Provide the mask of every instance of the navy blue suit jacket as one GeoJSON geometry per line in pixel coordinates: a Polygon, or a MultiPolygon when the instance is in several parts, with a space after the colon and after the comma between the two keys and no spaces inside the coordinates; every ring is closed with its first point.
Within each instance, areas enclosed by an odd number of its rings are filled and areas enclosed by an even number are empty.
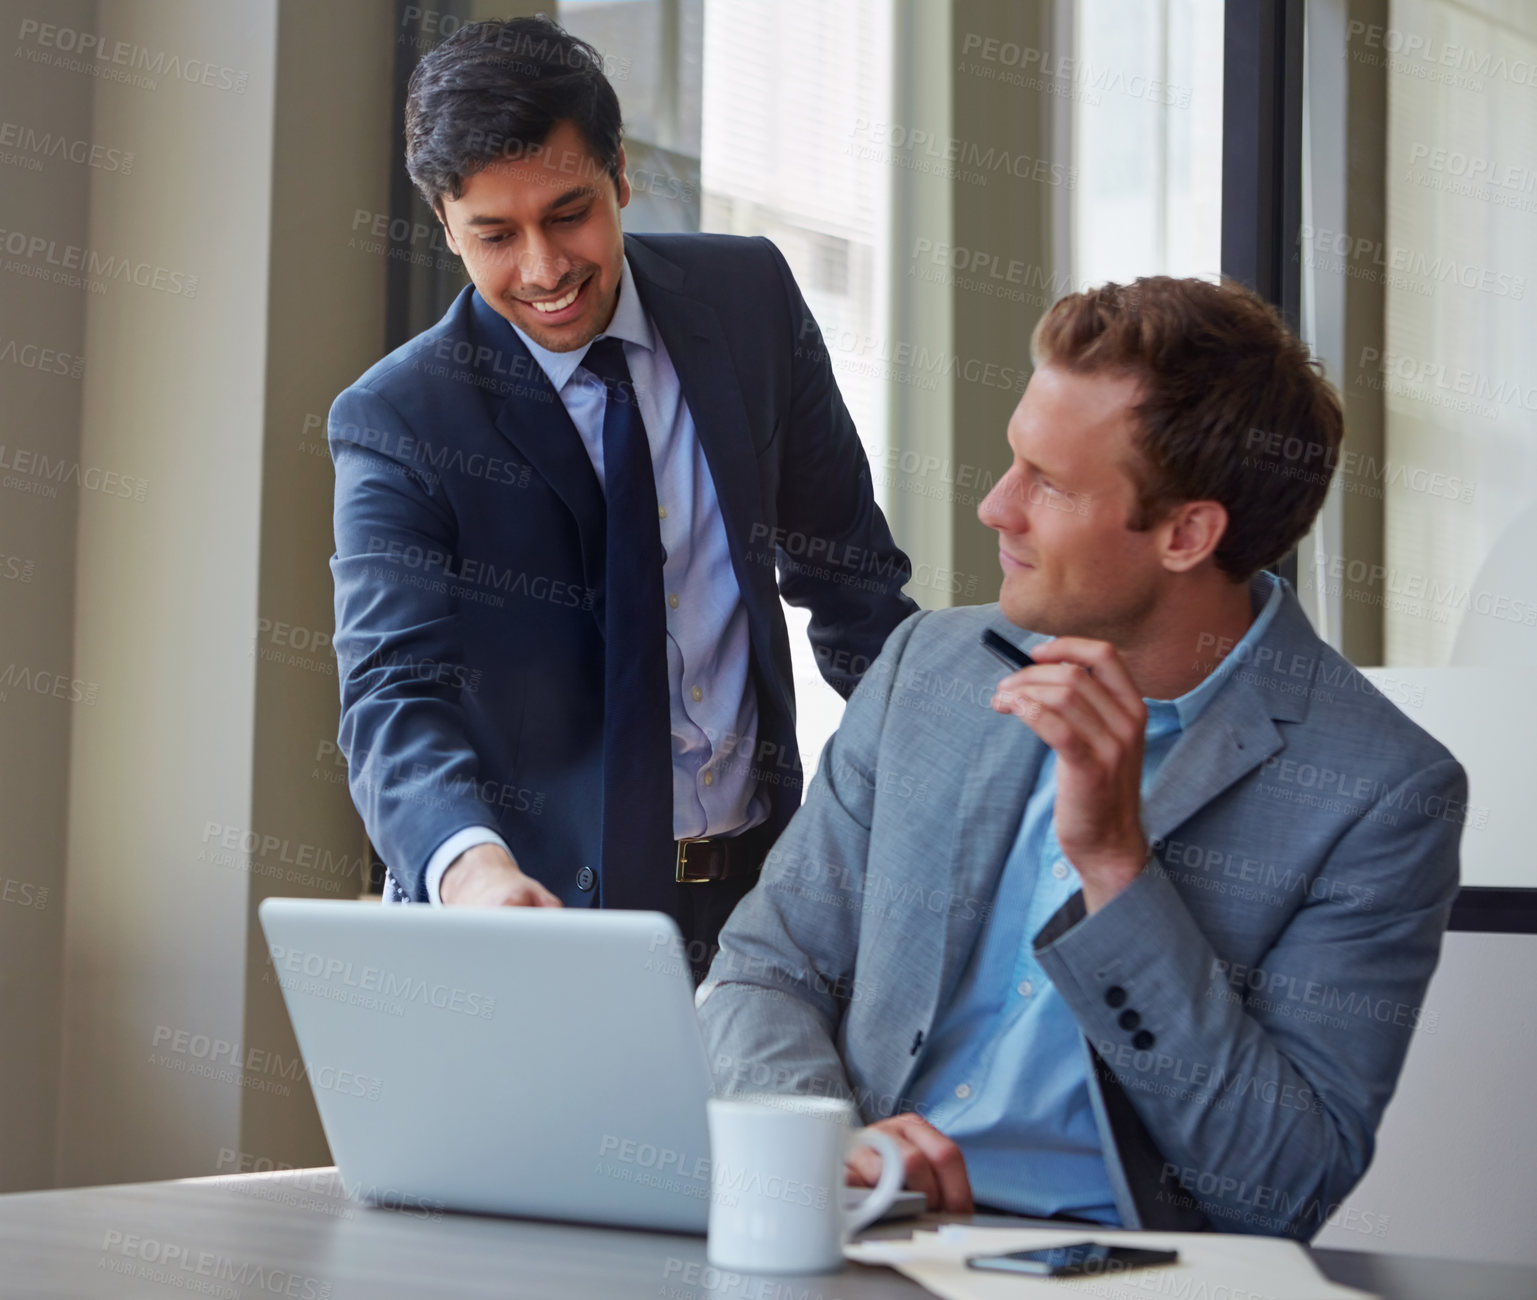
{"type": "MultiPolygon", "coordinates": [[[[577,885],[583,867],[599,873],[624,850],[623,830],[602,819],[605,501],[587,453],[552,385],[507,322],[467,287],[440,322],[372,367],[333,403],[328,432],[335,469],[335,638],[342,706],[339,736],[355,804],[400,893],[425,902],[425,866],[437,846],[463,826],[498,827],[522,868],[570,905],[591,906],[601,891],[577,885]]],[[[790,648],[778,596],[811,610],[810,636],[825,678],[846,697],[914,604],[900,592],[911,570],[873,499],[869,466],[836,385],[823,340],[779,251],[769,241],[706,235],[626,236],[626,253],[639,295],[674,364],[714,481],[750,626],[752,675],[759,703],[759,743],[735,757],[758,770],[771,800],[770,826],[776,835],[799,805],[801,792],[790,648]]]]}

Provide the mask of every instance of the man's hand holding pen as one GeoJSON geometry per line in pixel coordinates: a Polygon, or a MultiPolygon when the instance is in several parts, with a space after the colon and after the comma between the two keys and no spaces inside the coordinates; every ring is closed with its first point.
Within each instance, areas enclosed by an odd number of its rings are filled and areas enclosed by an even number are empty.
{"type": "Polygon", "coordinates": [[[1147,863],[1150,850],[1140,822],[1140,794],[1147,709],[1119,653],[1110,643],[1074,637],[1061,637],[1031,649],[1034,663],[1001,680],[991,704],[999,713],[1013,713],[1057,754],[1055,826],[1060,847],[1081,878],[1086,911],[1095,912],[1133,881],[1147,863]]]}

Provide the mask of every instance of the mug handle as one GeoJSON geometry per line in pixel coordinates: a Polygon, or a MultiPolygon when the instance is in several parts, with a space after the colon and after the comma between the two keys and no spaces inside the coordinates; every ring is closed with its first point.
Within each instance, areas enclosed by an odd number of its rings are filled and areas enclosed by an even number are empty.
{"type": "Polygon", "coordinates": [[[868,1146],[879,1152],[882,1158],[882,1170],[877,1185],[857,1209],[845,1212],[844,1232],[847,1237],[867,1227],[889,1208],[902,1188],[905,1170],[904,1159],[894,1139],[884,1132],[868,1127],[852,1132],[849,1137],[848,1151],[860,1146],[868,1146]]]}

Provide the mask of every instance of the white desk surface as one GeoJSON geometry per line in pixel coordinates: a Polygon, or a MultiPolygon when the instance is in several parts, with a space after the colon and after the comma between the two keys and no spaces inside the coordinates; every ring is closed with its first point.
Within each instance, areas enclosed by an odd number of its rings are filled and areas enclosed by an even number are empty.
{"type": "MultiPolygon", "coordinates": [[[[496,1297],[500,1300],[836,1300],[925,1296],[921,1288],[891,1270],[851,1265],[833,1276],[790,1278],[725,1275],[706,1264],[704,1238],[451,1214],[436,1218],[351,1204],[332,1169],[0,1195],[0,1296],[7,1300],[165,1299],[170,1294],[217,1296],[227,1300],[277,1296],[306,1300],[433,1300],[437,1297],[496,1297]]],[[[1395,1300],[1533,1300],[1537,1295],[1537,1269],[1324,1250],[1313,1254],[1327,1276],[1395,1300]]],[[[877,1228],[878,1235],[907,1235],[915,1220],[877,1228]]],[[[925,1215],[924,1225],[946,1220],[925,1215]]]]}

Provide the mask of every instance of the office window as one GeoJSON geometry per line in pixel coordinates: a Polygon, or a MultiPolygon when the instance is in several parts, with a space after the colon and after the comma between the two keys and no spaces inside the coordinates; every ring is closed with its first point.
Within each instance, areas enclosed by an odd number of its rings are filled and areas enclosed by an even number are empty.
{"type": "MultiPolygon", "coordinates": [[[[782,250],[824,335],[834,339],[875,339],[885,334],[888,290],[890,168],[847,150],[857,122],[879,120],[889,113],[892,58],[890,0],[704,0],[701,156],[703,230],[769,237],[782,250]]],[[[842,715],[843,700],[822,681],[805,635],[808,615],[786,605],[794,663],[800,750],[809,774],[842,715]]],[[[834,375],[871,461],[878,464],[885,451],[886,398],[883,371],[864,362],[858,346],[832,346],[834,375]]]]}
{"type": "MultiPolygon", "coordinates": [[[[959,22],[951,42],[897,50],[892,0],[704,0],[701,148],[701,229],[770,236],[783,251],[825,335],[843,343],[831,349],[835,374],[873,466],[883,464],[888,446],[888,401],[909,401],[909,392],[892,386],[889,368],[871,361],[892,331],[893,274],[903,273],[892,246],[893,162],[924,165],[934,160],[923,148],[853,149],[875,123],[900,123],[893,69],[917,62],[928,76],[970,48],[970,76],[1013,76],[1020,71],[979,43],[991,33],[959,22]]],[[[1048,45],[1077,55],[1065,70],[1058,64],[1045,89],[1025,83],[1013,101],[1019,113],[1039,112],[1054,121],[1079,183],[1059,191],[1071,213],[1061,248],[1072,260],[1043,268],[1042,280],[1059,293],[1072,285],[1153,273],[1217,275],[1220,262],[1222,0],[1086,0],[1058,13],[1066,25],[1048,45]]],[[[795,664],[802,756],[810,767],[842,715],[843,702],[821,681],[804,636],[806,615],[787,608],[795,664]]],[[[954,204],[986,202],[1003,181],[988,189],[956,182],[954,204]]],[[[1028,254],[1007,239],[997,250],[1003,263],[1028,254]]],[[[877,498],[886,501],[887,477],[876,474],[877,498]]]]}
{"type": "Polygon", "coordinates": [[[626,170],[633,192],[623,219],[625,229],[634,233],[683,232],[699,230],[702,0],[561,0],[555,17],[568,31],[590,42],[604,55],[605,71],[620,100],[625,130],[626,170]]]}
{"type": "Polygon", "coordinates": [[[1346,437],[1328,503],[1300,556],[1299,581],[1319,629],[1416,720],[1445,742],[1468,770],[1471,788],[1461,849],[1464,885],[1530,888],[1535,880],[1518,808],[1536,774],[1526,738],[1537,721],[1537,494],[1537,326],[1529,304],[1537,275],[1537,102],[1532,95],[1537,57],[1537,9],[1487,0],[1389,0],[1385,4],[1321,0],[1308,8],[1304,206],[1296,255],[1301,263],[1305,336],[1324,360],[1345,404],[1346,437]]]}
{"type": "Polygon", "coordinates": [[[1067,104],[1071,116],[1074,159],[1080,178],[1073,215],[1074,286],[1129,280],[1147,274],[1217,278],[1220,270],[1223,18],[1223,0],[1084,0],[1075,7],[1075,62],[1067,104]]]}
{"type": "Polygon", "coordinates": [[[1530,435],[1537,422],[1537,331],[1528,301],[1537,272],[1537,111],[1529,72],[1537,52],[1537,12],[1520,5],[1409,0],[1365,8],[1335,2],[1310,11],[1310,23],[1328,28],[1309,37],[1308,104],[1321,123],[1309,136],[1311,166],[1300,249],[1306,297],[1345,319],[1341,331],[1321,306],[1307,323],[1346,401],[1347,433],[1331,507],[1316,532],[1304,581],[1332,640],[1358,662],[1408,669],[1453,666],[1537,667],[1537,592],[1528,576],[1537,542],[1537,454],[1530,435]],[[1324,116],[1341,105],[1349,115],[1349,155],[1330,158],[1324,116]]]}
{"type": "MultiPolygon", "coordinates": [[[[1389,75],[1386,174],[1385,339],[1381,354],[1346,358],[1350,383],[1381,391],[1386,420],[1384,489],[1386,565],[1393,577],[1383,608],[1386,665],[1508,662],[1537,667],[1537,579],[1530,577],[1537,552],[1537,327],[1529,299],[1537,278],[1537,110],[1530,70],[1537,59],[1537,13],[1531,7],[1407,0],[1389,6],[1393,32],[1419,35],[1437,54],[1434,78],[1389,75]]],[[[1380,54],[1393,65],[1429,62],[1415,52],[1395,55],[1386,29],[1380,54]]]]}

